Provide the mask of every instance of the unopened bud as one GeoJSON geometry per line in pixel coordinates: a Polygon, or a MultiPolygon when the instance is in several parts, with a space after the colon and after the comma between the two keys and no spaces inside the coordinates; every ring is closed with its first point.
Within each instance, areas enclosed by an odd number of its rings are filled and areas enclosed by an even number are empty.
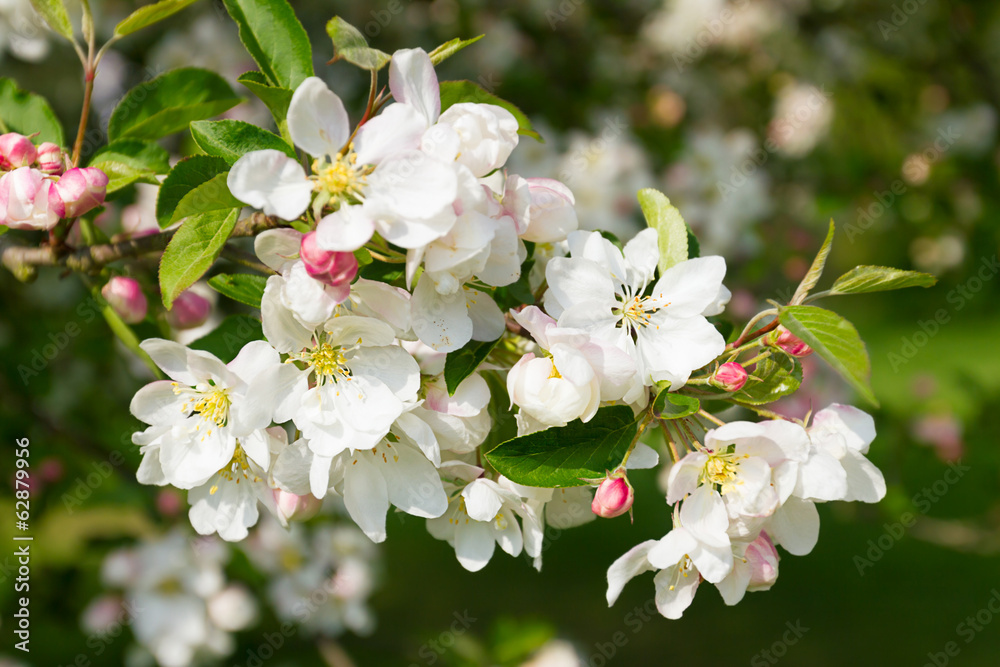
{"type": "Polygon", "coordinates": [[[611,475],[601,482],[596,491],[592,504],[593,513],[604,518],[613,518],[623,514],[631,509],[634,498],[634,493],[633,489],[624,476],[611,475]]]}
{"type": "Polygon", "coordinates": [[[762,532],[747,548],[744,558],[751,568],[750,579],[747,590],[752,592],[767,590],[776,582],[778,575],[778,566],[779,556],[772,542],[766,532],[762,532]]]}
{"type": "Polygon", "coordinates": [[[37,149],[36,165],[39,170],[50,175],[60,175],[66,170],[67,166],[66,155],[58,145],[50,142],[46,142],[39,145],[37,149]]]}
{"type": "Polygon", "coordinates": [[[138,282],[133,278],[117,276],[112,278],[101,290],[102,295],[112,308],[126,323],[135,324],[142,321],[146,316],[148,308],[147,300],[138,282]]]}
{"type": "Polygon", "coordinates": [[[104,172],[96,168],[72,168],[61,176],[55,187],[65,207],[64,217],[72,218],[83,214],[103,204],[105,199],[109,178],[104,172]]]}
{"type": "Polygon", "coordinates": [[[18,133],[10,132],[0,136],[0,169],[11,170],[30,165],[35,162],[37,152],[36,148],[30,139],[18,133]]]}
{"type": "Polygon", "coordinates": [[[807,344],[783,327],[779,327],[775,334],[772,334],[769,340],[770,344],[778,347],[791,356],[796,357],[804,357],[812,354],[813,350],[807,344]]]}
{"type": "Polygon", "coordinates": [[[356,275],[358,270],[358,264],[353,252],[341,252],[324,250],[318,245],[315,232],[309,232],[302,237],[300,249],[300,256],[309,275],[320,282],[335,287],[349,285],[356,275]]]}
{"type": "Polygon", "coordinates": [[[747,370],[740,364],[736,362],[728,362],[721,365],[714,375],[711,380],[712,385],[728,392],[735,392],[740,390],[746,383],[748,376],[747,370]]]}
{"type": "Polygon", "coordinates": [[[322,505],[322,500],[310,494],[297,495],[278,488],[272,490],[278,516],[283,524],[293,521],[305,521],[315,516],[322,505]]]}
{"type": "Polygon", "coordinates": [[[176,329],[188,329],[198,327],[206,322],[210,314],[212,305],[206,298],[190,290],[185,290],[174,300],[171,310],[167,312],[167,319],[169,324],[176,329]]]}

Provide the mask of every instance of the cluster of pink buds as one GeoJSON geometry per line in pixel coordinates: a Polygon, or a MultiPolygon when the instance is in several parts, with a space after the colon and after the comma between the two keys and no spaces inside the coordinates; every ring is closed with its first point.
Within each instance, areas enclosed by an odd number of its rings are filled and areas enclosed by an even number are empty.
{"type": "Polygon", "coordinates": [[[13,132],[0,135],[0,223],[14,229],[48,230],[54,227],[60,219],[77,217],[103,204],[109,179],[103,171],[95,168],[69,168],[70,163],[67,155],[57,145],[47,142],[35,146],[29,137],[13,132]]]}
{"type": "Polygon", "coordinates": [[[777,330],[769,336],[767,343],[771,345],[779,348],[792,357],[804,357],[809,355],[814,351],[806,343],[780,325],[777,330]]]}

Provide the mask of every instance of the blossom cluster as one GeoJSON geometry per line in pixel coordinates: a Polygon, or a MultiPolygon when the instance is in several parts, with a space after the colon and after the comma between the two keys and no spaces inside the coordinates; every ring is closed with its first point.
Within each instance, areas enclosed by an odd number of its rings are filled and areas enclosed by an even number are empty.
{"type": "Polygon", "coordinates": [[[149,427],[133,436],[143,455],[139,481],[188,490],[190,522],[197,532],[239,542],[259,520],[261,506],[283,525],[314,517],[324,499],[334,497],[371,542],[384,541],[389,508],[425,519],[429,534],[452,545],[460,565],[473,572],[486,566],[498,546],[513,557],[525,553],[540,570],[546,524],[562,528],[631,511],[635,497],[626,471],[659,465],[659,454],[639,437],[660,427],[673,457],[666,498],[674,508],[674,528],[662,541],[647,541],[626,554],[609,571],[609,603],[633,575],[656,568],[659,610],[671,619],[681,615],[701,578],[719,586],[727,603],[773,583],[777,570],[776,543],[795,555],[810,551],[819,532],[814,502],[858,499],[875,503],[885,492],[880,473],[862,457],[875,432],[865,413],[835,406],[818,414],[811,426],[786,420],[725,424],[703,410],[672,435],[657,404],[690,386],[725,400],[753,380],[747,368],[773,354],[791,360],[812,350],[786,329],[734,349],[710,319],[723,313],[731,293],[723,284],[726,262],[721,256],[669,258],[661,231],[651,225],[622,246],[598,232],[579,231],[572,191],[558,180],[519,177],[504,168],[519,139],[517,118],[503,106],[473,101],[443,106],[431,56],[417,48],[393,53],[388,69],[392,104],[371,104],[360,125],[352,129],[343,101],[319,78],[307,77],[294,91],[288,109],[288,135],[309,158],[301,162],[282,149],[253,150],[236,160],[227,176],[228,189],[241,201],[286,224],[256,236],[255,254],[271,272],[259,299],[263,339],[250,342],[229,362],[169,340],[146,339],[140,347],[170,379],[152,382],[135,395],[130,410],[149,427]],[[517,438],[592,421],[608,406],[629,406],[637,435],[604,476],[536,486],[504,476],[486,455],[506,410],[513,415],[517,438]],[[487,351],[458,380],[447,370],[450,360],[481,346],[487,351]],[[738,359],[748,349],[760,354],[744,364],[738,359]]]}
{"type": "Polygon", "coordinates": [[[35,146],[30,138],[14,132],[0,135],[0,224],[13,229],[50,230],[63,218],[75,218],[103,204],[109,179],[103,171],[93,167],[82,168],[72,167],[68,156],[56,144],[45,142],[35,146]]]}

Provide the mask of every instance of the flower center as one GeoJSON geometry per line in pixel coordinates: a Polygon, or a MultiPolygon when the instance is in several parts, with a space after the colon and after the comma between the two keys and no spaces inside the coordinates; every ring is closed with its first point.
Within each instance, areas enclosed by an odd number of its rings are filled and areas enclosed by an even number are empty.
{"type": "Polygon", "coordinates": [[[295,361],[302,361],[314,370],[318,384],[323,384],[328,380],[335,382],[342,380],[350,381],[352,373],[348,366],[344,348],[322,340],[312,348],[304,350],[297,355],[290,355],[288,362],[295,361]]]}
{"type": "Polygon", "coordinates": [[[630,296],[626,294],[621,303],[621,308],[614,312],[620,319],[621,327],[631,334],[648,326],[652,325],[652,315],[659,310],[669,305],[669,303],[664,304],[650,296],[630,296]]]}
{"type": "Polygon", "coordinates": [[[367,183],[367,176],[372,170],[368,165],[357,166],[357,156],[350,145],[346,153],[339,154],[330,162],[316,160],[313,164],[313,170],[316,175],[316,189],[327,193],[331,200],[362,200],[363,190],[367,183]]]}
{"type": "MultiPolygon", "coordinates": [[[[237,442],[232,459],[223,468],[218,471],[219,475],[229,481],[234,481],[238,484],[243,479],[248,479],[253,482],[259,482],[263,480],[252,470],[246,455],[241,445],[237,442]]],[[[210,489],[210,495],[214,495],[218,490],[218,484],[214,484],[210,489]]]]}
{"type": "Polygon", "coordinates": [[[708,459],[704,465],[700,482],[720,486],[720,493],[724,494],[735,485],[739,483],[738,479],[739,467],[739,459],[748,458],[748,455],[737,456],[733,451],[731,446],[727,451],[715,452],[709,452],[708,459]]]}
{"type": "Polygon", "coordinates": [[[191,410],[209,421],[214,423],[218,426],[225,426],[227,422],[231,400],[229,396],[229,390],[209,383],[202,383],[193,388],[181,387],[178,383],[172,382],[173,392],[178,395],[187,393],[189,396],[182,406],[183,411],[191,410]]]}

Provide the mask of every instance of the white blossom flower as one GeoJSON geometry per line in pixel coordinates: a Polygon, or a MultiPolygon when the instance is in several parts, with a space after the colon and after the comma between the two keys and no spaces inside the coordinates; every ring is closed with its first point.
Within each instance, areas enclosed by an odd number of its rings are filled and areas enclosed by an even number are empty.
{"type": "Polygon", "coordinates": [[[701,314],[719,299],[726,264],[720,256],[704,257],[682,261],[665,272],[646,294],[658,265],[657,230],[647,229],[637,235],[621,251],[598,233],[577,231],[569,235],[571,257],[551,259],[545,271],[549,286],[544,307],[563,327],[578,328],[611,342],[631,356],[636,363],[642,383],[648,385],[667,380],[676,390],[686,382],[692,371],[712,361],[726,348],[724,338],[701,314]]]}
{"type": "Polygon", "coordinates": [[[190,349],[177,343],[160,339],[146,339],[140,346],[172,380],[156,381],[145,386],[136,393],[130,408],[133,415],[151,426],[133,437],[133,442],[142,446],[144,458],[140,471],[140,482],[157,484],[168,483],[189,490],[202,484],[233,460],[238,438],[245,438],[266,424],[258,425],[254,407],[247,405],[247,395],[265,369],[280,363],[277,352],[264,341],[248,343],[231,363],[225,364],[209,353],[190,349]]]}
{"type": "Polygon", "coordinates": [[[305,329],[278,299],[270,284],[265,290],[261,308],[264,334],[277,351],[290,355],[284,363],[276,361],[263,371],[260,383],[250,396],[259,428],[273,421],[280,423],[292,420],[308,441],[311,448],[328,466],[333,457],[346,449],[369,449],[379,443],[408,403],[415,401],[419,384],[419,368],[411,356],[394,342],[395,334],[390,326],[374,318],[346,315],[334,317],[315,329],[305,329]]]}
{"type": "Polygon", "coordinates": [[[431,535],[437,539],[448,541],[455,549],[457,558],[464,568],[473,572],[481,570],[491,559],[497,544],[510,556],[519,556],[524,545],[520,526],[513,511],[521,504],[520,496],[487,478],[478,478],[468,483],[461,492],[453,497],[446,512],[440,517],[428,520],[427,527],[431,535]]]}

